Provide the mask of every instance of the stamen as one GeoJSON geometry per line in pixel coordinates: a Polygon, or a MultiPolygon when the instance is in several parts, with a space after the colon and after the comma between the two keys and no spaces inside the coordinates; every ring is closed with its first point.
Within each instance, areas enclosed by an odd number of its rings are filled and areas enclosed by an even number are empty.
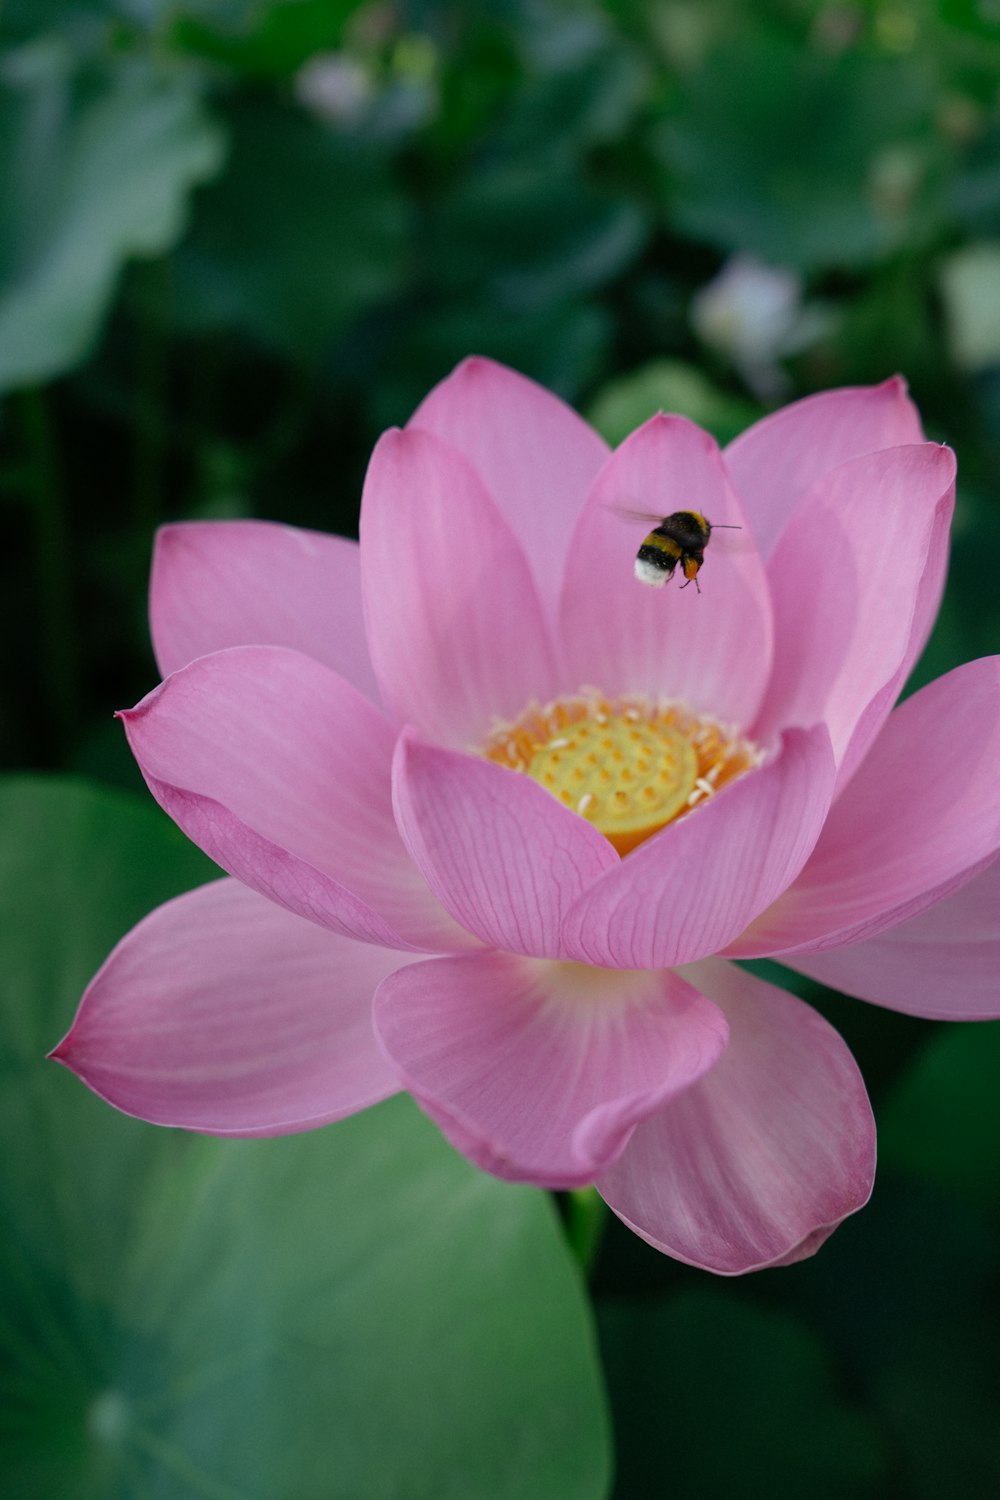
{"type": "Polygon", "coordinates": [[[762,751],[736,732],[677,703],[653,703],[637,697],[608,699],[592,687],[545,705],[531,704],[514,724],[499,725],[484,747],[484,754],[501,764],[530,775],[558,799],[594,824],[623,855],[629,852],[668,823],[693,811],[725,786],[761,763],[762,751]]]}

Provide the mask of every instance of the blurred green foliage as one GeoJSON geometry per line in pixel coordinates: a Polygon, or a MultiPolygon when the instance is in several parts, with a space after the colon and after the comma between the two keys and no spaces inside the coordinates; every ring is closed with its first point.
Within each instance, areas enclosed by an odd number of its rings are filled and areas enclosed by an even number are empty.
{"type": "Polygon", "coordinates": [[[614,438],[661,404],[689,411],[726,438],[764,406],[832,384],[907,373],[933,434],[959,446],[965,487],[956,536],[956,599],[935,664],[974,654],[983,611],[997,624],[995,599],[965,571],[975,535],[995,541],[1000,387],[1000,23],[987,5],[944,0],[661,1],[496,0],[480,5],[332,0],[9,0],[0,11],[0,382],[0,473],[12,543],[0,561],[7,634],[30,621],[4,697],[0,744],[9,763],[68,766],[128,780],[128,761],[108,735],[104,709],[139,693],[152,673],[141,622],[144,565],[154,524],[178,516],[265,515],[352,531],[365,459],[380,428],[405,419],[427,388],[471,350],[502,358],[592,410],[614,438]],[[744,281],[717,284],[720,269],[763,265],[787,305],[769,324],[744,281]]]}
{"type": "MultiPolygon", "coordinates": [[[[136,700],[155,680],[143,615],[152,530],[174,517],[260,516],[353,533],[365,461],[380,429],[407,417],[429,386],[471,351],[506,360],[579,404],[613,442],[659,407],[684,411],[726,440],[768,407],[827,386],[907,374],[932,437],[955,445],[961,470],[949,590],[917,683],[1000,644],[1000,392],[1000,7],[991,0],[438,0],[8,0],[0,6],[0,572],[6,671],[0,693],[0,748],[8,766],[80,772],[104,784],[139,785],[110,710],[136,700]]],[[[716,1284],[655,1254],[610,1219],[592,1280],[619,1451],[618,1497],[815,1493],[932,1499],[1000,1492],[996,1355],[1000,1206],[995,1117],[997,1030],[931,1027],[800,986],[845,1034],[862,1064],[882,1127],[883,1167],[873,1206],[839,1231],[815,1261],[737,1284],[716,1284]]],[[[135,808],[89,813],[94,869],[108,837],[131,874],[94,886],[85,857],[52,877],[80,828],[61,788],[32,833],[5,803],[8,874],[38,971],[12,997],[32,1008],[31,1055],[55,1003],[62,1025],[88,966],[154,899],[201,877],[164,849],[165,887],[152,890],[142,858],[120,854],[135,808]],[[44,904],[79,917],[74,962],[55,975],[44,904]],[[25,864],[33,840],[52,863],[25,864]]],[[[73,1202],[83,1238],[129,1220],[127,1157],[156,1135],[111,1120],[122,1177],[73,1202]]],[[[597,1495],[604,1461],[581,1432],[586,1476],[566,1446],[546,1494],[597,1495]]],[[[83,1102],[61,1076],[52,1084],[47,1173],[83,1102]]],[[[46,1270],[47,1315],[58,1330],[82,1315],[55,1270],[46,1270]]],[[[76,1467],[47,1490],[65,1500],[116,1493],[76,1467]]],[[[358,1496],[446,1493],[392,1482],[390,1461],[358,1496]]],[[[180,1473],[149,1494],[252,1494],[242,1487],[198,1490],[180,1473]]],[[[39,1194],[28,1260],[48,1234],[39,1194]]],[[[578,1343],[570,1377],[586,1388],[587,1356],[578,1343]]],[[[12,1217],[25,1214],[34,1179],[22,1179],[12,1217]]],[[[230,1246],[233,1278],[252,1275],[230,1246]]]]}

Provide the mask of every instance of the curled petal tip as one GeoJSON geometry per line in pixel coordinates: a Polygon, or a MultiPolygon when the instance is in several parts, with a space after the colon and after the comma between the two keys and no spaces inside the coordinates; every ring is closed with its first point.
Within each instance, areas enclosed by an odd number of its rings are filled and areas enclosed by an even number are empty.
{"type": "Polygon", "coordinates": [[[497,362],[481,354],[470,354],[461,360],[454,369],[453,375],[459,375],[476,376],[498,368],[497,362]]]}

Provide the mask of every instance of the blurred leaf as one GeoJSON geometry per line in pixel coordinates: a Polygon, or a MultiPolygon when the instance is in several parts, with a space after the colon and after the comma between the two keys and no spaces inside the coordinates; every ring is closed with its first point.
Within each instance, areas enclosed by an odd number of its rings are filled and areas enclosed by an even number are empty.
{"type": "Polygon", "coordinates": [[[684,233],[730,250],[753,253],[770,264],[810,267],[867,265],[909,236],[925,236],[936,223],[931,166],[930,93],[923,73],[915,67],[850,51],[836,54],[804,47],[776,34],[745,26],[683,82],[674,115],[652,138],[667,169],[673,221],[684,233]]]}
{"type": "Polygon", "coordinates": [[[988,1496],[1000,1490],[1000,1454],[996,1440],[1000,1413],[995,1394],[1000,1385],[1000,1369],[995,1340],[982,1337],[982,1321],[959,1329],[936,1329],[926,1335],[912,1358],[880,1372],[876,1392],[899,1445],[905,1449],[908,1462],[905,1493],[914,1500],[939,1500],[943,1496],[988,1496]]]}
{"type": "Polygon", "coordinates": [[[186,328],[238,327],[278,350],[305,358],[317,358],[348,323],[396,292],[403,272],[407,229],[406,207],[394,184],[383,152],[335,132],[290,109],[261,101],[234,111],[232,156],[225,176],[199,199],[193,228],[176,260],[176,294],[186,328]]]}
{"type": "Polygon", "coordinates": [[[960,369],[976,372],[1000,364],[1000,243],[995,241],[969,245],[955,252],[941,266],[940,281],[952,358],[960,369]]]}
{"type": "Polygon", "coordinates": [[[189,191],[216,171],[222,162],[222,136],[185,83],[155,79],[141,69],[119,65],[113,75],[98,80],[75,75],[69,52],[53,42],[7,55],[0,72],[0,181],[5,186],[6,210],[0,219],[0,389],[40,382],[65,372],[85,357],[96,337],[123,263],[130,255],[156,255],[172,247],[184,227],[189,191]]]}
{"type": "Polygon", "coordinates": [[[973,143],[959,169],[949,184],[949,199],[951,208],[967,232],[995,237],[1000,233],[1000,125],[993,124],[973,143]]]}
{"type": "MultiPolygon", "coordinates": [[[[1000,1453],[995,1438],[1000,1426],[1000,1359],[995,1339],[983,1335],[999,1317],[996,1215],[963,1201],[952,1186],[897,1174],[888,1158],[881,1165],[872,1204],[855,1221],[857,1233],[833,1241],[843,1252],[835,1263],[822,1253],[802,1267],[798,1291],[807,1293],[805,1315],[828,1333],[891,1446],[894,1460],[888,1495],[927,1500],[948,1496],[987,1496],[1000,1492],[1000,1453]]],[[[963,1032],[971,1038],[981,1026],[963,1032]]]]}
{"type": "Polygon", "coordinates": [[[700,1500],[771,1500],[808,1495],[817,1500],[876,1495],[885,1469],[885,1456],[875,1428],[838,1389],[829,1354],[812,1332],[783,1314],[744,1305],[734,1288],[683,1293],[671,1299],[616,1301],[600,1309],[600,1327],[618,1438],[619,1472],[615,1495],[624,1500],[659,1500],[663,1495],[698,1496],[700,1500]]]}
{"type": "Polygon", "coordinates": [[[370,392],[375,429],[406,421],[429,388],[470,352],[486,355],[512,366],[572,402],[600,370],[613,334],[613,322],[607,310],[591,301],[573,301],[515,314],[479,299],[451,303],[430,301],[407,310],[410,316],[394,318],[393,340],[385,356],[385,366],[370,392]]]}
{"type": "Polygon", "coordinates": [[[528,1],[520,33],[523,80],[511,103],[511,110],[497,138],[498,149],[529,156],[543,143],[548,150],[561,138],[579,148],[616,139],[625,130],[641,100],[647,81],[648,68],[638,48],[615,28],[613,20],[599,8],[528,1]]]}
{"type": "Polygon", "coordinates": [[[492,1180],[463,1161],[404,1096],[326,1131],[275,1140],[221,1142],[148,1127],[118,1115],[42,1056],[67,1022],[79,991],[115,936],[150,905],[205,875],[207,863],[160,814],[137,800],[80,783],[16,778],[0,788],[0,870],[7,974],[0,1115],[5,1149],[0,1164],[0,1335],[5,1493],[23,1500],[278,1500],[427,1500],[599,1500],[606,1488],[605,1420],[582,1291],[545,1194],[492,1180]]]}
{"type": "Polygon", "coordinates": [[[800,357],[802,365],[811,372],[813,386],[878,383],[894,373],[903,373],[910,382],[940,381],[945,361],[941,345],[939,319],[929,280],[927,260],[904,256],[887,260],[863,283],[857,294],[837,307],[837,318],[818,347],[800,357]]]}
{"type": "Polygon", "coordinates": [[[936,9],[942,20],[959,30],[972,33],[979,38],[989,39],[995,42],[1000,38],[1000,14],[989,0],[936,0],[936,9]]]}
{"type": "Polygon", "coordinates": [[[997,1107],[1000,1066],[1000,1022],[951,1027],[936,1032],[883,1108],[880,1121],[880,1157],[886,1165],[966,1193],[974,1201],[1000,1209],[1000,1112],[997,1107]]]}
{"type": "Polygon", "coordinates": [[[762,415],[762,411],[751,403],[729,395],[719,389],[695,367],[678,360],[658,360],[609,382],[598,391],[587,413],[588,419],[612,446],[616,446],[635,429],[660,410],[684,415],[713,434],[721,445],[727,443],[762,415]]]}
{"type": "Polygon", "coordinates": [[[490,298],[504,311],[533,310],[602,286],[621,273],[640,251],[648,232],[642,213],[631,203],[602,194],[585,182],[573,164],[558,154],[523,157],[502,164],[481,164],[445,199],[428,225],[427,268],[432,281],[452,294],[471,291],[490,298]]]}
{"type": "Polygon", "coordinates": [[[282,78],[294,72],[315,54],[338,47],[346,23],[366,0],[245,0],[220,6],[217,2],[196,4],[189,0],[177,7],[169,29],[173,46],[257,78],[282,78]]]}
{"type": "Polygon", "coordinates": [[[78,43],[94,45],[99,39],[103,39],[109,23],[121,19],[123,9],[127,8],[128,0],[89,0],[86,8],[82,7],[79,0],[5,0],[0,9],[0,38],[7,44],[18,43],[58,30],[78,43]]]}

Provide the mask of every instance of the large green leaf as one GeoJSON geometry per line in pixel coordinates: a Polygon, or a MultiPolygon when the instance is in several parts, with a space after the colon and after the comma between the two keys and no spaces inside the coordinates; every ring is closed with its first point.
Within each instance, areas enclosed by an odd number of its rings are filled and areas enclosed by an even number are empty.
{"type": "Polygon", "coordinates": [[[144,67],[119,64],[113,74],[97,78],[78,76],[68,46],[52,41],[9,54],[0,70],[0,178],[7,202],[0,223],[0,390],[42,381],[65,372],[87,355],[112,296],[118,272],[128,257],[161,253],[173,246],[184,226],[190,189],[216,172],[223,156],[223,138],[185,82],[154,78],[144,67]]]}
{"type": "Polygon", "coordinates": [[[771,263],[812,267],[865,265],[909,238],[928,235],[937,225],[929,93],[924,76],[892,59],[869,57],[853,49],[838,55],[748,26],[733,34],[682,86],[673,118],[654,135],[654,145],[668,169],[675,224],[688,234],[730,250],[750,251],[771,263]]]}
{"type": "Polygon", "coordinates": [[[161,816],[138,800],[80,783],[24,779],[0,787],[0,868],[6,969],[0,1159],[0,1338],[4,1493],[28,1500],[449,1500],[599,1500],[607,1486],[606,1424],[583,1294],[545,1194],[492,1180],[463,1162],[404,1096],[323,1132],[269,1141],[216,1141],[155,1129],[117,1115],[42,1055],[70,1018],[77,993],[113,938],[148,906],[206,874],[205,863],[161,816]]]}

